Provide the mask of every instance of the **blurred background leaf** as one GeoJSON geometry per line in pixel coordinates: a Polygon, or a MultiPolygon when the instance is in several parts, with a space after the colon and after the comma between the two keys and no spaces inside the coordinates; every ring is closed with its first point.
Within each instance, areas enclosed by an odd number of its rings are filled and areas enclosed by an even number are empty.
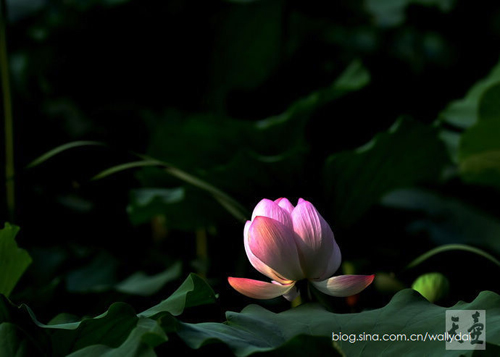
{"type": "Polygon", "coordinates": [[[397,188],[416,185],[423,182],[439,182],[443,170],[448,161],[444,147],[437,137],[437,133],[434,129],[414,121],[403,118],[397,121],[387,132],[379,134],[370,142],[355,151],[334,154],[328,158],[325,167],[324,185],[329,199],[333,204],[332,208],[334,220],[338,224],[350,225],[357,221],[372,205],[377,204],[383,195],[389,191],[397,188]]]}
{"type": "Polygon", "coordinates": [[[483,94],[479,103],[477,122],[463,133],[460,144],[459,160],[460,166],[460,173],[466,182],[494,187],[498,190],[500,187],[500,89],[500,82],[488,88],[483,94]]]}
{"type": "Polygon", "coordinates": [[[385,27],[390,27],[400,25],[404,22],[406,9],[413,4],[420,4],[426,6],[434,6],[438,8],[443,12],[447,12],[451,10],[455,4],[455,0],[381,0],[366,0],[365,3],[367,8],[374,16],[378,24],[385,27]]]}
{"type": "Polygon", "coordinates": [[[473,244],[500,254],[500,242],[498,238],[500,233],[500,220],[496,217],[453,197],[447,197],[431,191],[420,189],[401,189],[392,191],[382,198],[382,204],[388,207],[413,211],[419,213],[415,220],[408,226],[408,230],[414,234],[426,232],[437,245],[454,243],[473,244]]]}
{"type": "Polygon", "coordinates": [[[8,297],[27,268],[31,264],[32,260],[28,252],[17,245],[15,238],[20,228],[7,223],[6,222],[4,228],[0,230],[0,294],[3,294],[8,297]]]}

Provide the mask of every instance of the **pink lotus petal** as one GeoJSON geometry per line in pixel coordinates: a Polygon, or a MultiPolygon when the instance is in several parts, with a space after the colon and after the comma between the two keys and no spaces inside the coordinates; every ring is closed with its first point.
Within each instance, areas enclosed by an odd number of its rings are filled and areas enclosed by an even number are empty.
{"type": "Polygon", "coordinates": [[[330,259],[337,248],[333,233],[329,225],[310,202],[300,199],[298,204],[292,212],[293,229],[302,240],[304,244],[298,245],[302,261],[302,267],[308,278],[313,279],[317,279],[324,275],[326,268],[330,264],[330,259]]]}
{"type": "MultiPolygon", "coordinates": [[[[287,300],[291,302],[292,301],[300,294],[298,289],[297,286],[292,287],[287,293],[283,294],[283,297],[287,300]]],[[[273,283],[275,283],[274,280],[273,283]]]]}
{"type": "Polygon", "coordinates": [[[289,213],[275,202],[268,199],[262,199],[257,205],[254,209],[252,215],[252,222],[258,216],[268,217],[278,221],[288,227],[292,228],[292,221],[289,213]]]}
{"type": "Polygon", "coordinates": [[[371,284],[374,279],[375,275],[339,275],[326,280],[318,282],[312,281],[312,283],[317,289],[326,294],[332,296],[341,297],[345,297],[357,294],[363,290],[369,285],[371,284]]]}
{"type": "Polygon", "coordinates": [[[290,214],[291,214],[294,208],[294,207],[287,198],[280,198],[274,201],[276,203],[282,208],[290,214]]]}
{"type": "Polygon", "coordinates": [[[318,279],[313,279],[316,280],[321,281],[326,279],[332,276],[338,269],[340,267],[342,258],[341,257],[341,252],[339,247],[336,242],[335,240],[334,243],[334,247],[332,252],[325,270],[320,276],[318,279]]]}
{"type": "Polygon", "coordinates": [[[253,267],[261,273],[274,280],[282,284],[288,284],[292,282],[292,281],[284,278],[279,275],[275,271],[265,264],[253,254],[250,248],[249,244],[248,233],[250,226],[252,222],[248,220],[245,225],[244,232],[244,245],[245,251],[249,260],[253,267]]]}
{"type": "Polygon", "coordinates": [[[296,244],[296,235],[293,230],[281,223],[271,218],[258,216],[254,219],[249,228],[248,235],[248,244],[251,251],[259,260],[272,269],[278,274],[285,279],[296,281],[305,278],[305,276],[301,268],[299,257],[296,244]]]}
{"type": "Polygon", "coordinates": [[[243,278],[239,278],[229,277],[228,281],[231,286],[240,293],[251,298],[260,299],[271,299],[287,293],[293,288],[295,283],[292,283],[287,285],[283,285],[276,283],[271,283],[255,280],[243,278]]]}

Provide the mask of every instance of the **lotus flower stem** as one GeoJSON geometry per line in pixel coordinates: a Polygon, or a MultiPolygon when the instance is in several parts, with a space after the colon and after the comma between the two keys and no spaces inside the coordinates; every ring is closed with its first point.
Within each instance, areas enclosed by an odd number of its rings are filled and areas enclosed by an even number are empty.
{"type": "Polygon", "coordinates": [[[201,228],[196,230],[196,255],[198,260],[200,264],[198,275],[202,277],[206,277],[207,267],[208,262],[207,233],[205,228],[201,228]]]}
{"type": "Polygon", "coordinates": [[[166,217],[164,214],[160,214],[153,217],[150,222],[151,226],[152,237],[155,244],[159,244],[167,239],[169,233],[166,224],[166,217]]]}
{"type": "Polygon", "coordinates": [[[301,280],[296,283],[297,288],[299,292],[300,300],[300,304],[303,304],[312,301],[312,297],[308,280],[301,280]]]}

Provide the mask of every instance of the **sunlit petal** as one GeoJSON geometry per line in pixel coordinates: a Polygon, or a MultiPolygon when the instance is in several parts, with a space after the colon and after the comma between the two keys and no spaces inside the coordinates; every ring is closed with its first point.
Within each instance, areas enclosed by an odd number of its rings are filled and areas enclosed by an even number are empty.
{"type": "Polygon", "coordinates": [[[339,297],[345,297],[357,294],[363,290],[369,285],[371,284],[374,278],[374,275],[339,275],[341,276],[336,276],[323,281],[315,282],[317,281],[312,281],[312,284],[320,291],[328,295],[339,297]]]}
{"type": "Polygon", "coordinates": [[[290,215],[288,212],[273,201],[268,199],[262,199],[257,205],[254,209],[252,215],[252,222],[258,216],[268,217],[278,221],[288,227],[292,228],[292,223],[290,215]]]}
{"type": "Polygon", "coordinates": [[[288,284],[293,281],[286,279],[282,277],[278,274],[271,268],[265,264],[253,254],[249,246],[248,233],[250,226],[252,222],[248,220],[245,225],[244,232],[244,245],[245,251],[249,260],[253,267],[261,273],[274,280],[280,283],[284,284],[288,284]]]}
{"type": "Polygon", "coordinates": [[[270,299],[286,294],[293,288],[295,283],[292,283],[287,285],[283,285],[276,283],[270,283],[251,279],[230,277],[228,279],[229,284],[236,290],[242,294],[251,298],[260,299],[270,299]]]}
{"type": "Polygon", "coordinates": [[[299,248],[302,261],[302,267],[308,278],[313,279],[317,279],[324,275],[326,267],[329,265],[332,254],[337,255],[336,251],[337,249],[333,233],[330,227],[313,205],[309,202],[301,199],[295,208],[292,213],[293,228],[304,243],[299,245],[299,248]]]}
{"type": "Polygon", "coordinates": [[[294,231],[283,224],[271,218],[258,216],[253,221],[249,228],[248,237],[248,244],[251,251],[258,259],[272,269],[278,274],[285,279],[296,281],[306,277],[302,271],[296,244],[296,240],[294,231]]]}
{"type": "MultiPolygon", "coordinates": [[[[287,293],[283,294],[283,297],[287,300],[291,302],[292,301],[299,295],[299,291],[296,285],[294,287],[290,289],[287,293]]],[[[275,283],[274,280],[273,283],[275,283]]]]}
{"type": "Polygon", "coordinates": [[[332,276],[339,268],[341,264],[341,252],[339,247],[336,242],[335,240],[334,243],[334,247],[332,252],[325,270],[324,271],[318,278],[319,279],[312,279],[315,280],[322,281],[332,276]]]}
{"type": "Polygon", "coordinates": [[[294,207],[287,198],[280,198],[274,201],[274,202],[278,204],[278,205],[289,213],[290,215],[294,208],[294,207]]]}

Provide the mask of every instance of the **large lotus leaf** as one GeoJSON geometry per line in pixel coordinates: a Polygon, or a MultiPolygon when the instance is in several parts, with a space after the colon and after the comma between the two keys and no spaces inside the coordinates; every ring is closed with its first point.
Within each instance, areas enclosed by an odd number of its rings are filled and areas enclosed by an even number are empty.
{"type": "MultiPolygon", "coordinates": [[[[29,347],[28,341],[36,345],[40,344],[39,340],[46,341],[43,337],[50,336],[50,346],[44,346],[43,353],[52,356],[66,356],[76,352],[77,356],[90,355],[85,353],[90,351],[95,352],[97,348],[102,352],[131,350],[141,350],[147,347],[142,345],[144,333],[154,333],[160,337],[164,335],[159,330],[155,331],[145,330],[143,321],[137,317],[132,307],[124,303],[113,303],[105,313],[94,318],[86,318],[81,321],[73,322],[69,315],[59,316],[55,319],[53,324],[45,325],[37,321],[32,311],[25,307],[31,315],[33,321],[30,327],[37,325],[36,336],[28,335],[24,337],[19,331],[24,332],[27,321],[18,315],[22,310],[18,310],[17,318],[12,320],[16,329],[10,329],[8,339],[10,344],[9,348],[14,348],[16,342],[18,349],[29,347]],[[45,336],[39,336],[44,332],[45,336]],[[15,331],[17,335],[12,335],[15,331]],[[13,340],[14,336],[18,338],[13,340]]],[[[23,352],[18,356],[30,356],[23,352]]],[[[148,320],[155,324],[154,320],[148,320]]],[[[1,326],[8,324],[3,322],[1,326]]]]}
{"type": "Polygon", "coordinates": [[[181,286],[167,299],[139,314],[128,304],[120,302],[112,304],[107,311],[96,317],[77,320],[74,316],[67,314],[61,314],[57,316],[48,324],[40,323],[34,313],[28,306],[24,305],[17,307],[6,298],[0,294],[0,341],[6,342],[0,346],[9,352],[13,351],[21,356],[29,356],[23,352],[30,351],[36,346],[37,350],[52,356],[64,356],[71,354],[78,356],[91,356],[95,355],[114,356],[152,356],[153,348],[166,341],[166,335],[155,320],[159,320],[163,315],[178,316],[187,308],[208,304],[215,302],[215,296],[213,291],[203,279],[191,273],[181,286]]]}
{"type": "Polygon", "coordinates": [[[449,308],[433,305],[412,289],[405,289],[395,295],[387,305],[381,308],[358,313],[338,314],[327,311],[319,305],[306,304],[281,313],[274,313],[256,305],[249,305],[241,313],[227,312],[227,323],[201,323],[197,324],[177,323],[177,333],[191,348],[198,349],[205,345],[215,343],[224,343],[238,356],[246,356],[258,352],[268,352],[280,348],[284,355],[297,355],[296,345],[290,352],[282,349],[294,339],[305,335],[318,337],[323,337],[322,342],[332,344],[323,353],[328,354],[333,352],[334,347],[349,356],[401,356],[406,355],[445,356],[471,356],[473,351],[462,350],[458,351],[446,351],[442,338],[446,328],[446,313],[447,309],[458,310],[486,310],[486,336],[482,336],[487,341],[489,349],[497,349],[500,344],[500,296],[492,292],[486,291],[480,293],[475,300],[469,303],[460,302],[449,308]],[[337,341],[334,345],[332,333],[348,335],[347,341],[337,341]],[[404,338],[410,339],[413,334],[420,334],[425,341],[403,341],[404,338]],[[399,338],[399,341],[383,341],[384,335],[388,338],[399,338]],[[435,335],[435,340],[430,339],[429,335],[435,335]],[[357,341],[351,342],[355,337],[357,341]]]}
{"type": "Polygon", "coordinates": [[[185,308],[202,305],[215,303],[216,299],[215,294],[209,285],[201,278],[195,274],[191,273],[188,277],[178,289],[168,298],[157,305],[146,310],[139,314],[140,317],[146,317],[153,318],[163,313],[167,312],[175,316],[179,315],[183,312],[185,308]]]}
{"type": "Polygon", "coordinates": [[[53,350],[53,355],[58,356],[65,356],[70,353],[95,344],[102,344],[112,347],[118,347],[125,341],[127,337],[137,324],[137,317],[133,309],[128,305],[124,303],[113,303],[106,313],[96,318],[86,318],[81,321],[76,329],[57,329],[55,324],[50,326],[53,328],[51,335],[53,350]]]}
{"type": "Polygon", "coordinates": [[[126,340],[119,346],[114,348],[101,344],[95,344],[88,346],[73,353],[67,356],[75,357],[92,356],[115,357],[153,357],[157,355],[154,351],[154,347],[166,341],[167,338],[164,332],[156,321],[146,318],[139,318],[137,325],[130,333],[126,340]]]}
{"type": "Polygon", "coordinates": [[[9,322],[0,323],[0,356],[19,357],[38,355],[42,352],[37,349],[33,342],[23,329],[9,322]]]}
{"type": "Polygon", "coordinates": [[[445,166],[449,161],[444,145],[438,138],[437,130],[422,123],[408,119],[400,119],[386,132],[376,135],[374,139],[364,146],[356,150],[337,153],[330,156],[326,161],[324,182],[327,196],[333,203],[332,210],[336,224],[348,226],[355,222],[372,206],[378,203],[383,194],[397,188],[412,186],[422,182],[437,182],[445,166]]]}
{"type": "MultiPolygon", "coordinates": [[[[167,312],[175,316],[182,314],[185,309],[191,307],[214,303],[216,300],[215,294],[211,287],[202,278],[192,272],[179,287],[169,297],[158,304],[138,314],[139,318],[144,317],[153,318],[159,314],[167,312]]],[[[27,311],[36,325],[43,328],[57,330],[76,330],[80,328],[82,324],[105,318],[109,315],[119,311],[124,315],[130,315],[129,313],[132,308],[127,304],[123,303],[116,303],[110,306],[109,310],[98,316],[93,318],[87,318],[76,322],[72,316],[65,314],[58,315],[49,324],[45,324],[38,321],[33,311],[27,305],[21,305],[27,311]]],[[[6,298],[0,299],[0,322],[11,322],[13,318],[10,318],[13,308],[6,298]]],[[[13,309],[18,313],[18,309],[13,309]]]]}
{"type": "Polygon", "coordinates": [[[0,294],[0,356],[46,356],[51,348],[51,344],[49,336],[34,323],[25,310],[16,306],[2,294],[0,294]]]}

